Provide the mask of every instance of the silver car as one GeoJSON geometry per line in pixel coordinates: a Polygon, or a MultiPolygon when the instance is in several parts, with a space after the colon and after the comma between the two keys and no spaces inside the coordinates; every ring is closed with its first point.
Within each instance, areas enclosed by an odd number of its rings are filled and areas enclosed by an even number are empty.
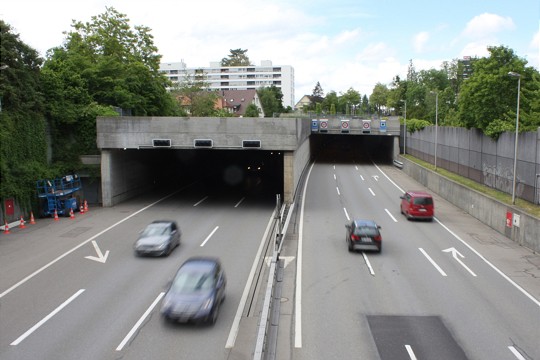
{"type": "Polygon", "coordinates": [[[153,256],[167,256],[180,244],[181,232],[175,221],[165,220],[156,220],[148,225],[141,233],[134,245],[134,250],[137,256],[142,256],[146,255],[153,256]]]}

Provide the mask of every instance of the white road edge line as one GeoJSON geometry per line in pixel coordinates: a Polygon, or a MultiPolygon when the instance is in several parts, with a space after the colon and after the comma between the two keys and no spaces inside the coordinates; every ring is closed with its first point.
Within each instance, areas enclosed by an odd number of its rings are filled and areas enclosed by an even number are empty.
{"type": "Polygon", "coordinates": [[[267,227],[261,239],[260,245],[251,268],[242,296],[240,300],[234,320],[229,333],[225,348],[233,348],[235,344],[236,339],[239,329],[239,325],[242,317],[249,293],[252,282],[255,275],[256,269],[261,257],[265,242],[265,238],[266,239],[270,231],[273,220],[276,215],[276,211],[274,211],[271,216],[267,225],[267,227]]]}
{"type": "Polygon", "coordinates": [[[366,264],[368,267],[371,275],[375,275],[374,271],[365,252],[362,252],[362,254],[366,263],[366,264]]]}
{"type": "Polygon", "coordinates": [[[16,346],[40,327],[51,318],[59,312],[81,294],[85,291],[85,289],[81,289],[78,291],[63,303],[59,306],[52,312],[40,321],[18,338],[9,345],[16,346]]]}
{"type": "Polygon", "coordinates": [[[299,226],[299,231],[297,255],[296,281],[295,294],[295,306],[294,310],[295,314],[295,327],[294,332],[295,342],[294,344],[295,348],[302,348],[302,323],[301,321],[302,317],[301,308],[302,286],[302,258],[303,234],[304,212],[306,193],[310,175],[315,163],[313,162],[307,175],[303,190],[299,226]]]}
{"type": "Polygon", "coordinates": [[[413,350],[412,351],[412,347],[409,345],[405,345],[405,347],[408,353],[411,360],[417,360],[417,359],[413,350]]]}
{"type": "Polygon", "coordinates": [[[394,222],[398,222],[398,220],[392,215],[388,209],[385,209],[386,213],[392,218],[394,222]]]}
{"type": "Polygon", "coordinates": [[[73,248],[55,259],[34,272],[23,279],[0,294],[0,299],[32,278],[68,255],[105,233],[115,227],[140,213],[160,202],[174,195],[182,190],[182,188],[168,195],[141,209],[112,225],[73,248]]]}
{"type": "Polygon", "coordinates": [[[236,209],[243,201],[244,201],[245,197],[242,197],[237,203],[235,206],[236,209]]]}
{"type": "Polygon", "coordinates": [[[131,338],[135,332],[139,329],[140,326],[155,307],[157,304],[165,294],[165,292],[161,292],[137,322],[116,349],[116,351],[121,351],[126,344],[131,338]]]}
{"type": "Polygon", "coordinates": [[[343,208],[345,215],[348,221],[350,221],[350,218],[348,213],[346,209],[347,208],[343,208]]]}
{"type": "Polygon", "coordinates": [[[508,346],[509,349],[517,359],[522,360],[526,360],[519,352],[514,346],[508,346]]]}
{"type": "MultiPolygon", "coordinates": [[[[474,253],[488,265],[523,294],[536,304],[536,305],[540,307],[540,301],[535,298],[519,285],[511,279],[503,272],[490,262],[482,255],[470,245],[462,239],[445,225],[441,222],[435,217],[434,220],[438,223],[457,239],[474,253]]],[[[401,191],[405,192],[394,182],[375,164],[374,164],[381,173],[393,184],[401,191]]]]}
{"type": "Polygon", "coordinates": [[[203,247],[206,243],[213,235],[219,228],[219,226],[216,226],[214,229],[201,244],[200,247],[203,247]]]}
{"type": "Polygon", "coordinates": [[[423,254],[431,263],[441,274],[441,275],[446,277],[447,275],[435,262],[424,250],[423,248],[419,248],[419,249],[423,254]]]}
{"type": "Polygon", "coordinates": [[[199,201],[192,206],[195,207],[202,203],[203,202],[209,197],[207,196],[206,196],[199,201]]]}

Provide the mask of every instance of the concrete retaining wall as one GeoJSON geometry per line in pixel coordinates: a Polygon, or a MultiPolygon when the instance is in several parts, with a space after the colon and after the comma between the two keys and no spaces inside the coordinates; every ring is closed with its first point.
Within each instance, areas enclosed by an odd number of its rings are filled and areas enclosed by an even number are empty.
{"type": "Polygon", "coordinates": [[[537,253],[540,252],[540,219],[523,212],[516,208],[508,205],[455,182],[415,163],[407,159],[400,156],[399,161],[403,162],[403,171],[408,175],[432,191],[500,233],[537,253]],[[507,221],[509,215],[512,221],[507,221]]]}

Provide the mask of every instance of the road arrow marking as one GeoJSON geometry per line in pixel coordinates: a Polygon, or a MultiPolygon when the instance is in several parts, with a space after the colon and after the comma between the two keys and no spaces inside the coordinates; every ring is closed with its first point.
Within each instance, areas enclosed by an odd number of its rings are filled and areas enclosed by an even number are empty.
{"type": "Polygon", "coordinates": [[[442,251],[445,252],[451,252],[453,257],[459,263],[468,271],[474,276],[476,277],[477,275],[466,266],[458,257],[464,258],[464,256],[456,249],[453,247],[442,251]]]}
{"type": "Polygon", "coordinates": [[[86,256],[85,258],[103,263],[105,263],[109,254],[109,253],[108,249],[103,256],[103,254],[98,246],[96,241],[94,240],[92,243],[95,249],[98,256],[86,256]]]}
{"type": "Polygon", "coordinates": [[[378,182],[379,178],[379,176],[377,175],[372,175],[372,176],[375,180],[376,181],[378,182]]]}

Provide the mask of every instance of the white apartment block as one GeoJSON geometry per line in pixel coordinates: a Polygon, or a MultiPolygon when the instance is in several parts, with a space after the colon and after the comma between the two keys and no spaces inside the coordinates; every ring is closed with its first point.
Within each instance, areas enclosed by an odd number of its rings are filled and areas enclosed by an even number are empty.
{"type": "Polygon", "coordinates": [[[238,66],[222,67],[219,62],[211,62],[209,67],[188,68],[184,62],[166,63],[160,63],[160,71],[174,83],[182,82],[188,75],[191,80],[196,76],[204,76],[204,81],[208,83],[210,89],[221,90],[243,90],[258,89],[262,87],[269,87],[273,85],[281,89],[283,96],[283,106],[294,108],[295,104],[294,83],[294,69],[288,65],[274,66],[270,60],[261,61],[261,66],[238,66]]]}

